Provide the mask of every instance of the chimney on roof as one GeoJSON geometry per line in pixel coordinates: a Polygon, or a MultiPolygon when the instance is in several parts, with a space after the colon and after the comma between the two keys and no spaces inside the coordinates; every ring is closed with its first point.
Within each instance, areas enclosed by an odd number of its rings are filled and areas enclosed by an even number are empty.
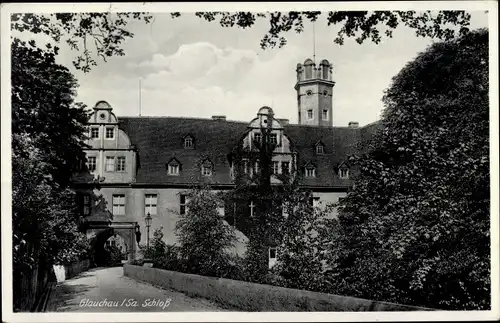
{"type": "Polygon", "coordinates": [[[282,119],[278,119],[278,120],[281,124],[282,125],[288,125],[289,123],[289,119],[284,119],[284,118],[282,119]]]}
{"type": "Polygon", "coordinates": [[[226,121],[226,116],[220,115],[216,115],[212,116],[212,118],[213,120],[226,121]]]}
{"type": "Polygon", "coordinates": [[[359,122],[355,121],[351,121],[348,123],[348,127],[351,128],[358,128],[359,126],[359,122]]]}

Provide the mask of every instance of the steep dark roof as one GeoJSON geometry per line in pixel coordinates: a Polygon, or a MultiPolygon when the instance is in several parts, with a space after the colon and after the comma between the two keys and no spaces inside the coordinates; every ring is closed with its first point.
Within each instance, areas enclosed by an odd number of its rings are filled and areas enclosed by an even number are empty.
{"type": "MultiPolygon", "coordinates": [[[[213,164],[213,175],[210,180],[214,184],[232,184],[229,172],[228,155],[236,146],[238,142],[248,130],[248,123],[207,119],[164,117],[121,117],[119,122],[120,128],[124,130],[138,150],[139,160],[136,183],[163,184],[188,184],[201,180],[200,163],[208,157],[213,164]],[[177,176],[169,176],[166,169],[166,165],[174,156],[181,164],[181,174],[177,176]],[[183,138],[188,134],[192,135],[196,142],[196,149],[184,149],[183,138]]],[[[351,180],[339,179],[337,172],[338,165],[347,160],[349,154],[354,153],[358,142],[362,139],[362,128],[335,127],[331,128],[295,125],[284,125],[284,134],[291,140],[293,147],[298,153],[298,166],[302,168],[306,163],[310,162],[317,166],[315,178],[304,178],[303,184],[308,186],[321,187],[346,187],[351,184],[351,180]],[[316,155],[315,144],[320,141],[325,145],[324,154],[316,155]]]]}

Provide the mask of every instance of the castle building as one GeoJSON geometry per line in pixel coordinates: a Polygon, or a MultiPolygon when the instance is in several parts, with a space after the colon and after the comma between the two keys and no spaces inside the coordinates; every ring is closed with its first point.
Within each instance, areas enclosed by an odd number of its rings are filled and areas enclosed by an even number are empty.
{"type": "MultiPolygon", "coordinates": [[[[104,244],[118,233],[132,259],[137,249],[137,241],[144,246],[147,241],[146,216],[151,215],[150,238],[155,229],[162,228],[165,242],[172,244],[177,241],[174,228],[179,215],[186,212],[186,197],[183,193],[194,183],[206,182],[215,190],[232,190],[235,186],[235,168],[240,166],[244,173],[249,174],[258,171],[258,165],[243,159],[243,165],[236,164],[231,154],[238,145],[251,150],[254,142],[260,140],[262,126],[271,127],[270,140],[277,144],[273,156],[273,173],[278,174],[294,170],[302,175],[301,185],[312,191],[314,204],[319,206],[336,201],[345,195],[352,182],[354,171],[349,164],[348,157],[370,140],[376,124],[360,127],[355,121],[346,126],[333,126],[332,100],[335,83],[332,76],[332,65],[326,60],[322,60],[318,67],[309,59],[297,66],[297,82],[295,86],[297,98],[298,124],[290,124],[287,119],[277,118],[269,106],[258,109],[255,119],[245,122],[227,120],[225,116],[214,116],[210,119],[170,117],[121,117],[114,114],[111,106],[105,100],[95,103],[89,122],[89,138],[86,143],[91,147],[86,151],[88,173],[75,174],[75,185],[81,193],[82,219],[88,226],[88,237],[94,237],[97,245],[104,244]],[[99,182],[99,189],[93,191],[103,199],[94,201],[85,193],[90,184],[99,182]]],[[[234,252],[244,254],[246,238],[242,232],[236,229],[240,242],[234,252]]],[[[255,211],[251,199],[246,207],[249,217],[255,211]]],[[[276,257],[276,252],[272,247],[269,254],[271,264],[276,257]]],[[[221,205],[219,212],[223,214],[227,210],[221,205]]],[[[273,183],[280,182],[273,176],[273,183]]]]}

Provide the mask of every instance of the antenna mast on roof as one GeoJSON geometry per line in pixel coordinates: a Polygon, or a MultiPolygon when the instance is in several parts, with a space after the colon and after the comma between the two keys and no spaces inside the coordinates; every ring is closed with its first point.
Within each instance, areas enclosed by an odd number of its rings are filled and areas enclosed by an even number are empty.
{"type": "Polygon", "coordinates": [[[142,102],[142,80],[143,79],[139,78],[139,116],[141,116],[142,102]]]}
{"type": "Polygon", "coordinates": [[[313,20],[313,61],[315,65],[315,55],[316,57],[315,52],[315,20],[313,20]]]}

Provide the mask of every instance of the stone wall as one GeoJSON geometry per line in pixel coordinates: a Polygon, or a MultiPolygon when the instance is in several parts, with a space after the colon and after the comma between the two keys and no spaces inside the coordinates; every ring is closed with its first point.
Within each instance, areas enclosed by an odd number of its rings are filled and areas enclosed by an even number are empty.
{"type": "Polygon", "coordinates": [[[241,311],[370,311],[432,311],[429,309],[349,297],[291,289],[220,278],[207,277],[164,270],[160,269],[143,267],[124,264],[124,275],[131,278],[164,288],[181,292],[191,297],[201,297],[218,303],[229,309],[241,311]]]}

